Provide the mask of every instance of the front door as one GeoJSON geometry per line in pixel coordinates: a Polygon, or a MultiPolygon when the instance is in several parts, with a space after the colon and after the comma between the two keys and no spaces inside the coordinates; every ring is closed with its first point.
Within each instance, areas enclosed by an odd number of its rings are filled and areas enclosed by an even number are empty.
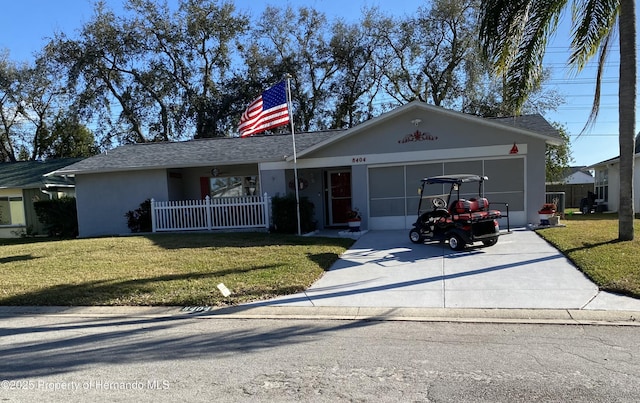
{"type": "Polygon", "coordinates": [[[329,204],[329,225],[339,225],[347,223],[347,213],[351,208],[351,171],[330,171],[328,174],[329,204]]]}

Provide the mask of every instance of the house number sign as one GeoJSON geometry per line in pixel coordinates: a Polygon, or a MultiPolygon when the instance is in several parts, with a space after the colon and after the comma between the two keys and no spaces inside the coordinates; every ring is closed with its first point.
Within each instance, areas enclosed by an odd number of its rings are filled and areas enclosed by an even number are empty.
{"type": "Polygon", "coordinates": [[[352,159],[352,163],[365,163],[366,161],[366,157],[353,157],[352,159]]]}

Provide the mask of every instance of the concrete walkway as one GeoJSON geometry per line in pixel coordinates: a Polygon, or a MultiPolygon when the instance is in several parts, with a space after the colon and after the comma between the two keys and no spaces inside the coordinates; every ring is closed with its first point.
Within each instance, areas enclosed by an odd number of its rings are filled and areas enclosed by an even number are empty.
{"type": "Polygon", "coordinates": [[[362,236],[324,275],[305,292],[249,305],[256,306],[319,307],[384,307],[407,308],[493,308],[518,309],[607,310],[640,311],[640,300],[602,292],[567,259],[534,232],[526,229],[519,229],[500,237],[499,242],[493,247],[470,247],[460,252],[451,251],[445,244],[429,243],[422,245],[412,244],[408,238],[408,231],[371,231],[362,236]]]}

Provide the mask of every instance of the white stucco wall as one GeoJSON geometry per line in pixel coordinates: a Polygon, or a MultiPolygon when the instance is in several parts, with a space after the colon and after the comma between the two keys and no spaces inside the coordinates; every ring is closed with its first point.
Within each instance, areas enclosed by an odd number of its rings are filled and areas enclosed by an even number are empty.
{"type": "Polygon", "coordinates": [[[607,206],[609,211],[618,211],[619,209],[620,192],[619,169],[619,164],[613,164],[607,167],[608,171],[608,204],[607,206]]]}
{"type": "MultiPolygon", "coordinates": [[[[526,223],[539,224],[540,220],[538,212],[546,202],[546,176],[545,157],[546,143],[543,141],[537,141],[531,140],[528,144],[528,152],[525,164],[525,176],[526,198],[525,202],[526,214],[526,223]]],[[[512,224],[519,225],[522,224],[516,220],[512,220],[512,224]]]]}
{"type": "MultiPolygon", "coordinates": [[[[620,176],[619,161],[594,166],[596,171],[600,171],[606,169],[608,172],[608,194],[609,198],[607,203],[607,207],[609,211],[617,212],[619,209],[620,176]]],[[[640,212],[640,154],[636,154],[634,164],[634,212],[636,213],[640,212]]]]}
{"type": "Polygon", "coordinates": [[[138,208],[140,204],[147,199],[168,200],[167,174],[165,170],[146,170],[121,173],[97,174],[84,174],[76,176],[76,193],[78,213],[79,237],[125,234],[130,233],[125,216],[126,212],[138,208]]]}
{"type": "Polygon", "coordinates": [[[634,164],[634,193],[633,198],[634,196],[634,213],[640,213],[640,168],[639,163],[640,165],[640,159],[636,153],[634,164]]]}
{"type": "Polygon", "coordinates": [[[368,170],[366,165],[354,165],[352,168],[352,207],[358,209],[362,218],[361,228],[366,229],[370,227],[369,218],[369,213],[368,209],[369,205],[368,180],[368,170]]]}
{"type": "Polygon", "coordinates": [[[270,197],[277,196],[282,196],[286,195],[287,191],[287,185],[285,171],[283,170],[263,170],[260,172],[261,190],[262,193],[267,193],[270,197]]]}

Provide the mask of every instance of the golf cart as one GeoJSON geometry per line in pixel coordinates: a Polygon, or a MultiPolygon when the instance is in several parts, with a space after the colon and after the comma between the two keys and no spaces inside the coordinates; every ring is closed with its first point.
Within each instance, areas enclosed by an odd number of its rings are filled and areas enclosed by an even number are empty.
{"type": "Polygon", "coordinates": [[[488,200],[483,197],[483,184],[487,177],[469,174],[460,174],[431,177],[422,179],[419,191],[418,220],[413,224],[414,228],[410,230],[409,237],[413,243],[423,243],[427,240],[447,242],[452,250],[461,250],[468,244],[480,241],[486,246],[491,246],[497,243],[499,235],[499,227],[497,219],[503,217],[499,210],[490,210],[488,200]],[[462,193],[463,196],[474,196],[462,199],[460,190],[463,184],[474,183],[478,183],[477,196],[471,193],[462,193]],[[427,195],[424,188],[428,185],[438,185],[441,193],[446,185],[450,187],[448,194],[427,195]]]}

